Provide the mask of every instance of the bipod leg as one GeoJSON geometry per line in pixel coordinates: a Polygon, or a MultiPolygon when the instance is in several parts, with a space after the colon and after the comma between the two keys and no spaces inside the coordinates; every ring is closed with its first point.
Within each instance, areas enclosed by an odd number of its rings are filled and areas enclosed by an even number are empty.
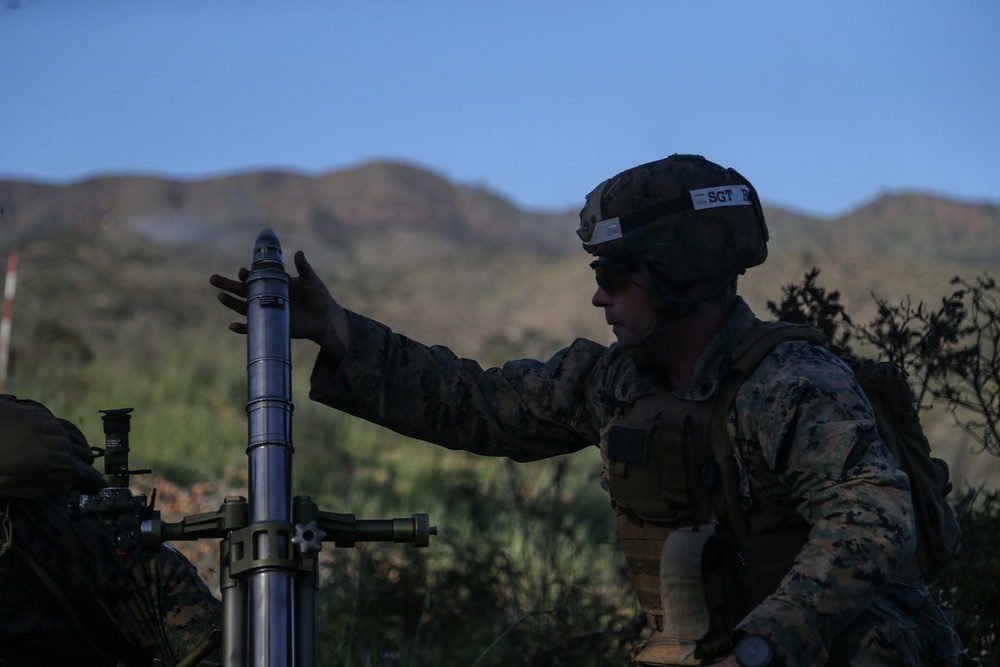
{"type": "Polygon", "coordinates": [[[318,631],[317,608],[318,586],[318,572],[314,570],[310,572],[297,572],[295,576],[295,610],[296,614],[295,631],[296,655],[296,667],[316,667],[318,658],[318,631]]]}
{"type": "Polygon", "coordinates": [[[205,638],[199,645],[180,661],[174,667],[195,667],[212,651],[220,647],[222,643],[222,638],[223,632],[217,628],[205,638]]]}
{"type": "Polygon", "coordinates": [[[247,620],[248,611],[247,602],[248,598],[246,582],[231,576],[230,552],[231,546],[229,536],[221,540],[220,553],[220,585],[223,607],[222,667],[247,667],[247,620]]]}
{"type": "Polygon", "coordinates": [[[297,533],[292,539],[296,554],[295,591],[295,610],[296,618],[294,639],[295,643],[296,667],[316,667],[318,663],[318,553],[322,547],[322,540],[325,535],[316,524],[318,509],[309,496],[299,496],[293,499],[293,515],[297,533]]]}

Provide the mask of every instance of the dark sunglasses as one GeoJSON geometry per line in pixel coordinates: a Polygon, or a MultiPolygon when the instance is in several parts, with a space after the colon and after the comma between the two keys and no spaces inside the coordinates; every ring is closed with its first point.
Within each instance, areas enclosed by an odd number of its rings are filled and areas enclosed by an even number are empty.
{"type": "Polygon", "coordinates": [[[596,260],[589,265],[595,271],[595,278],[599,288],[610,294],[614,294],[627,288],[631,284],[642,285],[632,280],[632,274],[638,271],[638,267],[632,263],[608,260],[596,260]]]}

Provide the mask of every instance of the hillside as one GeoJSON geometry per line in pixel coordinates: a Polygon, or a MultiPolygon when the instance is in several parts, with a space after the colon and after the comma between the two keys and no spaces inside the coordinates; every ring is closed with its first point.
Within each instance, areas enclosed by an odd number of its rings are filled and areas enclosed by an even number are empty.
{"type": "MultiPolygon", "coordinates": [[[[139,176],[102,177],[62,186],[0,180],[0,252],[20,251],[22,267],[16,332],[22,336],[57,311],[64,326],[78,330],[93,346],[137,345],[144,329],[163,331],[201,321],[215,306],[205,282],[210,272],[231,273],[248,260],[259,229],[272,227],[289,255],[301,247],[347,305],[392,320],[394,324],[482,353],[484,339],[565,338],[575,333],[603,336],[603,322],[588,307],[592,281],[575,235],[576,212],[528,212],[487,191],[456,185],[433,173],[405,164],[373,163],[316,177],[280,172],[250,173],[199,181],[181,181],[139,176]]],[[[887,195],[837,220],[813,219],[773,205],[765,209],[772,237],[769,262],[744,278],[744,288],[757,307],[779,294],[779,286],[797,281],[813,266],[820,266],[822,283],[842,291],[850,307],[865,308],[873,288],[892,298],[936,298],[954,273],[974,274],[1000,265],[1000,211],[997,206],[967,204],[916,194],[887,195]]]]}
{"type": "Polygon", "coordinates": [[[249,173],[220,178],[187,182],[140,176],[101,177],[64,186],[56,186],[0,180],[0,204],[4,209],[4,244],[24,243],[68,229],[101,230],[106,233],[135,232],[155,243],[210,246],[223,253],[236,250],[247,228],[269,226],[310,246],[350,245],[357,236],[399,229],[418,235],[432,235],[457,245],[487,243],[505,248],[531,246],[547,252],[566,250],[552,222],[565,216],[524,212],[484,190],[455,186],[436,174],[403,164],[373,163],[315,178],[284,172],[249,173]]]}
{"type": "Polygon", "coordinates": [[[873,254],[877,256],[920,258],[933,262],[949,262],[973,265],[996,265],[1000,259],[997,233],[1000,229],[1000,209],[996,205],[963,203],[923,194],[905,193],[901,194],[887,194],[837,219],[827,220],[797,216],[776,208],[769,209],[767,218],[776,245],[784,250],[804,250],[828,247],[847,254],[873,254]]]}
{"type": "MultiPolygon", "coordinates": [[[[589,305],[595,284],[576,237],[576,212],[526,212],[488,191],[462,186],[408,164],[375,163],[314,178],[288,173],[254,173],[190,182],[138,176],[103,177],[62,186],[0,180],[0,253],[19,252],[20,268],[12,339],[14,380],[30,386],[43,401],[58,394],[77,418],[89,420],[113,400],[134,405],[164,403],[170,414],[189,415],[205,407],[237,433],[242,429],[244,345],[225,329],[231,314],[218,305],[207,278],[212,272],[232,275],[250,260],[253,243],[262,227],[276,230],[290,265],[293,251],[302,248],[341,303],[418,339],[445,345],[488,366],[518,356],[545,357],[579,335],[609,343],[610,335],[602,314],[589,305]],[[164,379],[182,356],[197,360],[196,379],[208,397],[187,396],[164,379]],[[128,392],[129,384],[154,381],[154,393],[139,399],[128,392]],[[134,374],[149,374],[151,378],[121,377],[122,363],[134,374]],[[44,377],[22,377],[44,367],[44,377]]],[[[785,285],[798,284],[815,265],[821,269],[820,285],[838,291],[854,321],[867,321],[874,312],[873,294],[896,303],[908,296],[935,305],[950,291],[949,279],[1000,271],[1000,209],[994,205],[969,204],[918,194],[888,194],[834,221],[811,218],[778,206],[765,206],[771,237],[769,260],[741,279],[741,291],[762,317],[785,285]]],[[[296,346],[296,373],[308,373],[314,351],[296,346]]],[[[934,427],[951,428],[943,414],[934,427]]],[[[296,414],[310,420],[307,404],[296,414]]]]}
{"type": "MultiPolygon", "coordinates": [[[[21,273],[15,336],[27,337],[42,322],[55,319],[99,351],[156,345],[155,334],[186,327],[218,313],[206,281],[211,272],[231,273],[248,261],[257,233],[266,226],[275,229],[288,255],[302,247],[345,305],[390,321],[393,325],[482,355],[491,347],[512,348],[520,341],[535,341],[524,353],[533,355],[576,335],[607,336],[602,318],[588,306],[593,283],[575,235],[576,211],[530,213],[485,190],[452,184],[438,175],[406,164],[374,163],[316,177],[280,172],[250,173],[199,181],[180,181],[144,176],[102,177],[62,186],[0,180],[0,252],[20,251],[21,273]]],[[[1000,266],[1000,210],[997,206],[968,204],[916,194],[886,195],[837,220],[811,218],[777,206],[765,207],[772,238],[769,261],[743,279],[743,290],[758,309],[814,266],[821,267],[821,283],[842,292],[849,309],[869,309],[872,289],[889,298],[938,299],[952,274],[972,275],[1000,266]]]]}

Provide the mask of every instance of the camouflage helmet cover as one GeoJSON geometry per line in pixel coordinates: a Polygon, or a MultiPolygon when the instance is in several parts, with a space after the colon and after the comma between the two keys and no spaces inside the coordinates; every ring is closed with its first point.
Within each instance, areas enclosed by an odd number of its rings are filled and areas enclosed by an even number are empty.
{"type": "Polygon", "coordinates": [[[675,154],[667,158],[629,169],[600,184],[590,193],[580,214],[581,222],[578,234],[584,242],[584,249],[591,254],[649,264],[670,281],[679,282],[718,278],[741,273],[747,268],[759,265],[766,259],[768,234],[758,197],[752,185],[733,169],[726,169],[700,156],[675,154]]]}

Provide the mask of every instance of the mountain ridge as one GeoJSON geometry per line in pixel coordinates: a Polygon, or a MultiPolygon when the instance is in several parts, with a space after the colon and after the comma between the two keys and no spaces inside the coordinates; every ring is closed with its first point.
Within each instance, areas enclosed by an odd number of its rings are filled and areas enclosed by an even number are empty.
{"type": "MultiPolygon", "coordinates": [[[[407,163],[380,161],[312,176],[289,171],[253,171],[196,180],[181,180],[151,175],[96,176],[60,186],[21,180],[0,180],[0,205],[3,209],[4,247],[71,227],[98,225],[106,231],[122,224],[157,242],[225,245],[236,228],[243,234],[247,225],[287,227],[310,245],[348,240],[351,234],[403,227],[416,232],[445,236],[460,245],[497,244],[507,247],[532,246],[544,252],[562,254],[579,247],[570,230],[575,224],[576,211],[528,211],[483,188],[452,183],[437,173],[407,163]]],[[[764,205],[774,244],[780,249],[838,247],[856,250],[865,245],[877,253],[995,264],[1000,258],[1000,207],[993,204],[963,202],[917,192],[901,192],[884,194],[836,219],[805,215],[779,205],[764,205]]]]}
{"type": "MultiPolygon", "coordinates": [[[[378,161],[314,177],[281,171],[251,172],[188,182],[153,176],[101,176],[62,186],[0,179],[0,252],[20,251],[23,277],[18,296],[18,335],[26,336],[53,323],[75,332],[95,350],[115,354],[125,345],[143,349],[167,342],[162,333],[224,318],[206,285],[209,273],[230,273],[248,262],[256,235],[265,227],[274,229],[288,255],[301,248],[344,304],[435,342],[462,345],[470,356],[523,347],[526,355],[543,354],[568,337],[582,335],[606,341],[606,325],[589,304],[594,284],[576,234],[577,211],[530,212],[483,188],[455,184],[438,174],[409,164],[378,161]]],[[[820,219],[775,206],[764,206],[771,237],[768,261],[741,279],[741,289],[761,316],[767,300],[779,299],[781,286],[798,281],[815,265],[822,269],[821,282],[843,292],[848,309],[869,307],[873,290],[893,299],[909,295],[922,299],[944,294],[952,275],[993,270],[1000,265],[1000,207],[988,204],[969,204],[917,193],[886,194],[836,219],[820,219]]]]}

